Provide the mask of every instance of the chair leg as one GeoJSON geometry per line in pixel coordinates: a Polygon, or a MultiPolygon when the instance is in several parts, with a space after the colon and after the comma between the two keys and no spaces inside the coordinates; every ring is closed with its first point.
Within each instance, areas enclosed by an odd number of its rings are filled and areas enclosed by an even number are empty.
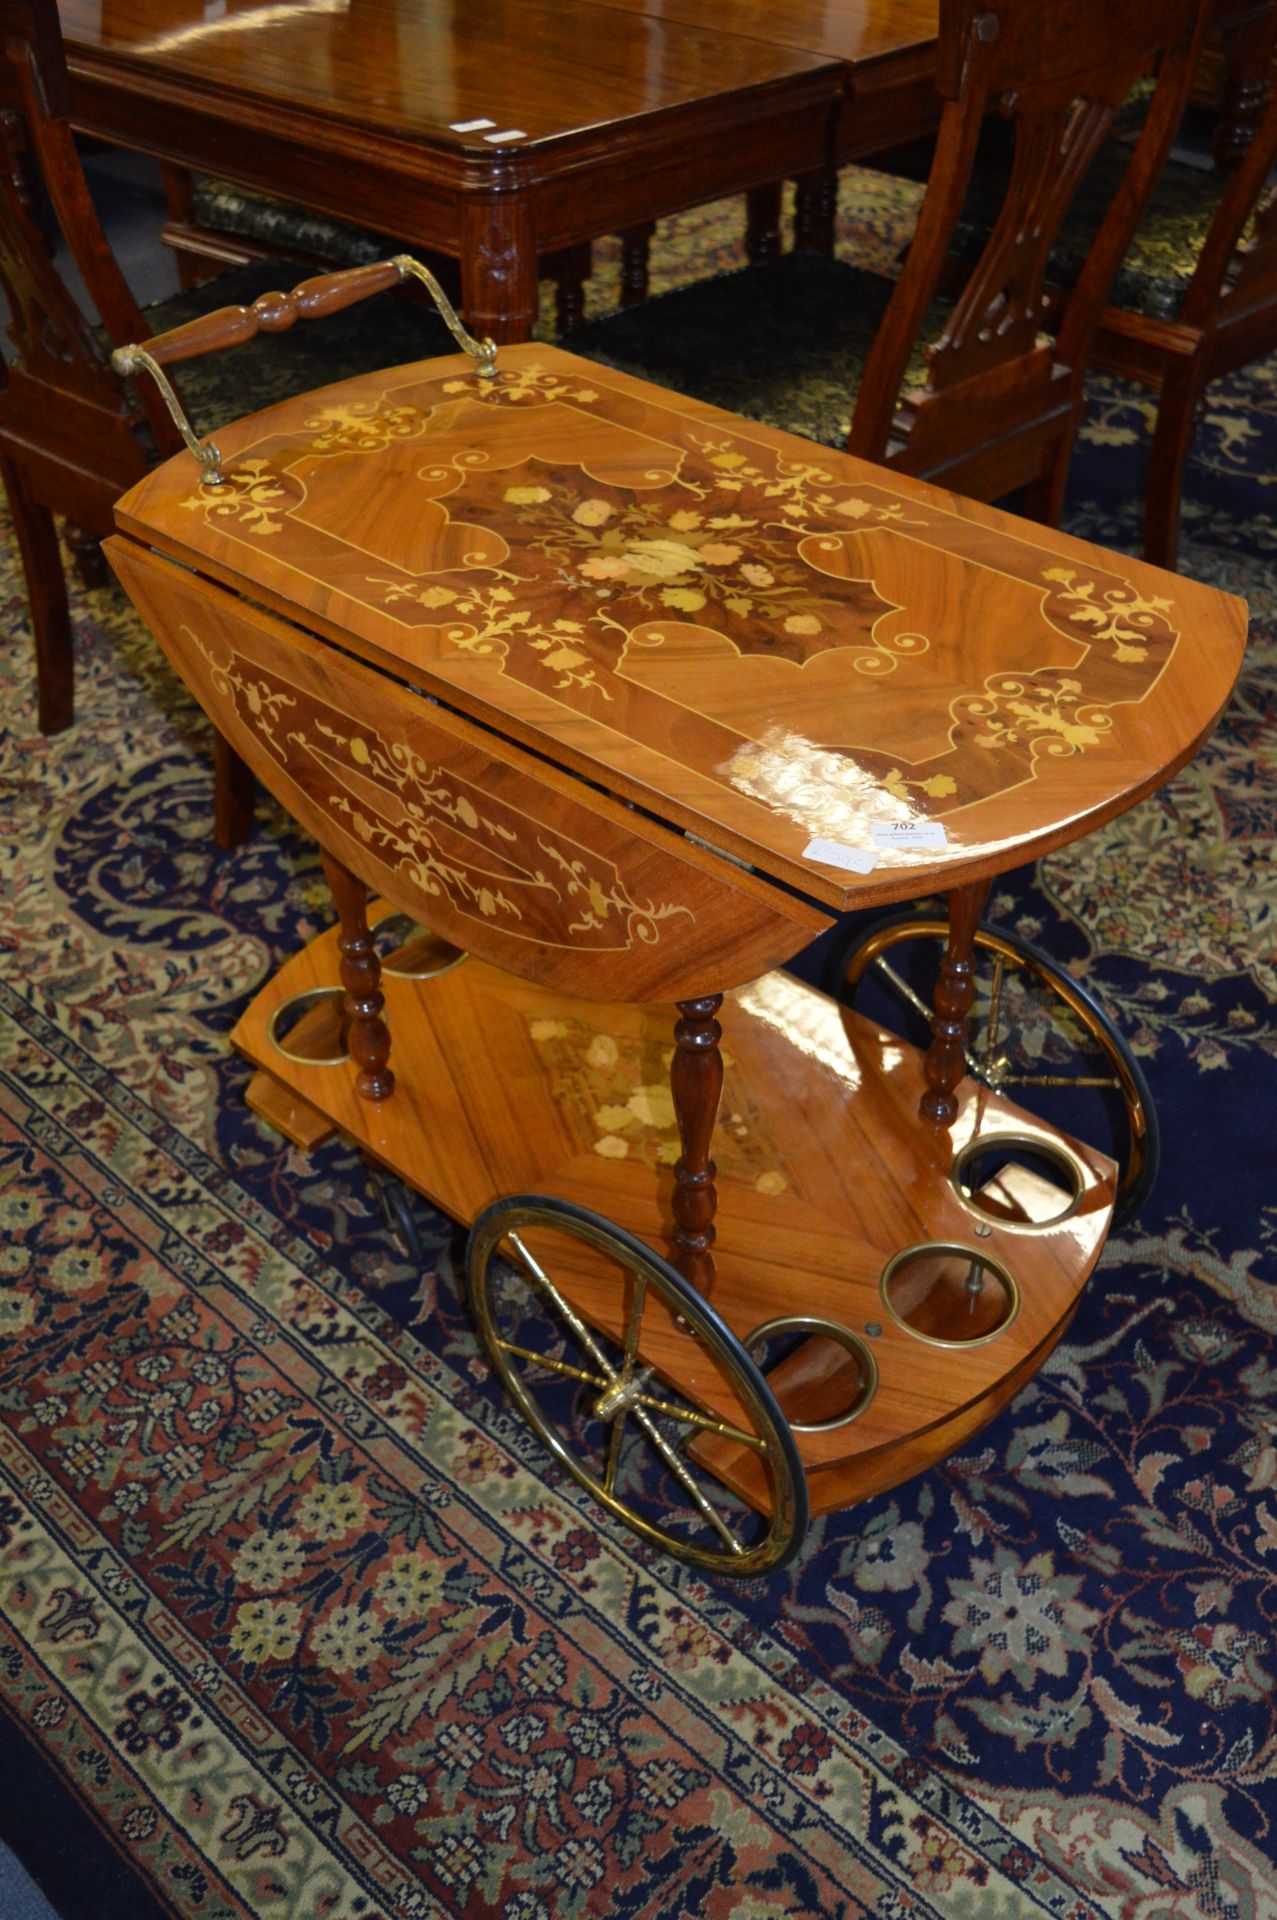
{"type": "Polygon", "coordinates": [[[1145,508],[1144,557],[1151,563],[1175,571],[1177,563],[1183,472],[1193,441],[1201,382],[1196,368],[1190,361],[1168,369],[1159,392],[1157,423],[1151,446],[1145,508]]]}
{"type": "Polygon", "coordinates": [[[105,586],[110,576],[99,538],[83,529],[69,524],[64,525],[63,536],[70,551],[76,571],[84,587],[90,591],[105,586]]]}
{"type": "Polygon", "coordinates": [[[36,663],[38,725],[42,734],[51,735],[65,730],[74,720],[74,673],[72,639],[65,574],[53,514],[29,493],[19,467],[9,458],[0,456],[0,477],[8,497],[23,566],[28,595],[36,663]]]}
{"type": "Polygon", "coordinates": [[[1076,436],[1076,423],[1061,437],[1052,456],[1050,465],[1041,476],[1024,487],[1019,510],[1026,517],[1048,527],[1058,528],[1063,509],[1072,453],[1076,436]]]}
{"type": "Polygon", "coordinates": [[[219,848],[228,852],[243,843],[252,831],[256,788],[255,777],[247,764],[234,750],[219,731],[214,729],[214,839],[219,848]]]}

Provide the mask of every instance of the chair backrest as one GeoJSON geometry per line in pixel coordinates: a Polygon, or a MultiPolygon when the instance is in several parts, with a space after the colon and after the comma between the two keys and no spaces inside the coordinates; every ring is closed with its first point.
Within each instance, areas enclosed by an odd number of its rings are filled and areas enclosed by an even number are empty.
{"type": "MultiPolygon", "coordinates": [[[[123,485],[141,469],[146,457],[135,439],[139,407],[108,365],[110,347],[146,337],[149,330],[109,246],[87,187],[69,120],[69,83],[55,0],[0,0],[0,138],[4,178],[0,183],[0,279],[10,307],[10,334],[18,359],[10,366],[2,407],[10,423],[39,444],[54,436],[88,450],[123,485]],[[51,209],[108,338],[104,343],[56,269],[38,212],[42,199],[51,209]]],[[[182,443],[161,405],[149,395],[141,400],[157,449],[172,452],[182,443]]]]}
{"type": "Polygon", "coordinates": [[[1104,298],[1174,137],[1187,95],[1209,0],[1113,0],[1081,10],[1077,0],[941,0],[937,83],[944,102],[935,155],[915,239],[866,366],[848,443],[852,451],[943,479],[988,498],[1027,482],[1046,481],[1059,494],[1088,351],[1104,298]],[[1052,341],[1042,340],[1048,258],[1071,201],[1132,85],[1152,69],[1158,76],[1148,116],[1119,189],[1091,244],[1084,269],[1059,314],[1052,341]],[[945,274],[986,116],[995,111],[1013,123],[1014,141],[1000,213],[928,359],[928,383],[898,401],[910,351],[945,274]]]}
{"type": "MultiPolygon", "coordinates": [[[[1274,87],[1237,168],[1231,175],[1207,233],[1178,315],[1182,326],[1207,332],[1226,319],[1237,321],[1242,315],[1277,309],[1277,188],[1270,180],[1277,163],[1277,91],[1274,87]]],[[[1270,319],[1253,345],[1255,356],[1273,349],[1275,323],[1270,319]]]]}

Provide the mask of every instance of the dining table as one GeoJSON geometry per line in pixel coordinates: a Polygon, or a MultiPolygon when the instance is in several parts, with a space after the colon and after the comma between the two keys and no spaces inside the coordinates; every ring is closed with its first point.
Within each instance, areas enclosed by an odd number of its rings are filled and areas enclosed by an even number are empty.
{"type": "Polygon", "coordinates": [[[753,256],[775,244],[767,225],[780,181],[830,182],[840,161],[871,150],[932,115],[935,0],[783,0],[775,7],[744,0],[718,8],[712,22],[689,0],[262,0],[58,0],[78,131],[362,225],[459,262],[462,310],[471,329],[503,342],[529,338],[536,317],[538,261],[722,196],[753,194],[753,256]]]}

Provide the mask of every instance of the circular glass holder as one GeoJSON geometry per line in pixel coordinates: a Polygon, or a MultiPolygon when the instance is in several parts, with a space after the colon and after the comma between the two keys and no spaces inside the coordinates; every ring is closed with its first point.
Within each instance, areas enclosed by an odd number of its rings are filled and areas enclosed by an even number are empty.
{"type": "Polygon", "coordinates": [[[999,1337],[1015,1319],[1020,1303],[1019,1287],[1009,1270],[988,1252],[957,1242],[926,1242],[899,1251],[885,1266],[880,1281],[880,1295],[887,1310],[901,1329],[927,1344],[944,1348],[962,1348],[985,1343],[999,1337]]]}
{"type": "Polygon", "coordinates": [[[1088,1178],[1086,1167],[1060,1144],[1031,1136],[1007,1133],[975,1137],[956,1154],[949,1178],[961,1202],[979,1217],[1015,1231],[1037,1232],[1069,1218],[1076,1210],[1088,1178]]]}
{"type": "Polygon", "coordinates": [[[879,1375],[876,1359],[864,1340],[845,1325],[820,1316],[791,1315],[778,1317],[760,1324],[741,1342],[752,1357],[755,1348],[768,1340],[785,1334],[803,1333],[813,1337],[827,1339],[843,1349],[858,1364],[859,1380],[844,1411],[821,1421],[802,1423],[786,1411],[787,1423],[793,1432],[813,1434],[833,1431],[851,1423],[865,1411],[877,1391],[879,1375]]]}
{"type": "Polygon", "coordinates": [[[312,988],[292,996],[275,1009],[268,1023],[267,1036],[271,1044],[283,1057],[300,1064],[322,1066],[345,1064],[350,1058],[346,1038],[346,1024],[343,1014],[345,994],[341,986],[312,988]]]}
{"type": "Polygon", "coordinates": [[[373,931],[374,941],[383,972],[393,977],[417,980],[433,978],[450,970],[467,957],[467,951],[424,928],[407,913],[392,912],[379,920],[373,931]]]}

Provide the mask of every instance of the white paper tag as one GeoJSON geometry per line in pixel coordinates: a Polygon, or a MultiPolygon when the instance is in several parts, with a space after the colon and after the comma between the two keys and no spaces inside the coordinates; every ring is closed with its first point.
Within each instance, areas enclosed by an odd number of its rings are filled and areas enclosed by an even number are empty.
{"type": "Polygon", "coordinates": [[[948,845],[946,830],[941,822],[932,820],[918,820],[894,823],[873,823],[870,830],[873,843],[876,848],[897,847],[927,849],[944,848],[948,845]]]}
{"type": "Polygon", "coordinates": [[[833,840],[818,837],[810,840],[803,852],[803,858],[865,875],[872,871],[877,863],[877,854],[870,850],[855,847],[833,840]]]}
{"type": "Polygon", "coordinates": [[[460,133],[476,132],[493,127],[497,124],[488,118],[480,118],[462,122],[450,123],[450,130],[460,133]]]}

